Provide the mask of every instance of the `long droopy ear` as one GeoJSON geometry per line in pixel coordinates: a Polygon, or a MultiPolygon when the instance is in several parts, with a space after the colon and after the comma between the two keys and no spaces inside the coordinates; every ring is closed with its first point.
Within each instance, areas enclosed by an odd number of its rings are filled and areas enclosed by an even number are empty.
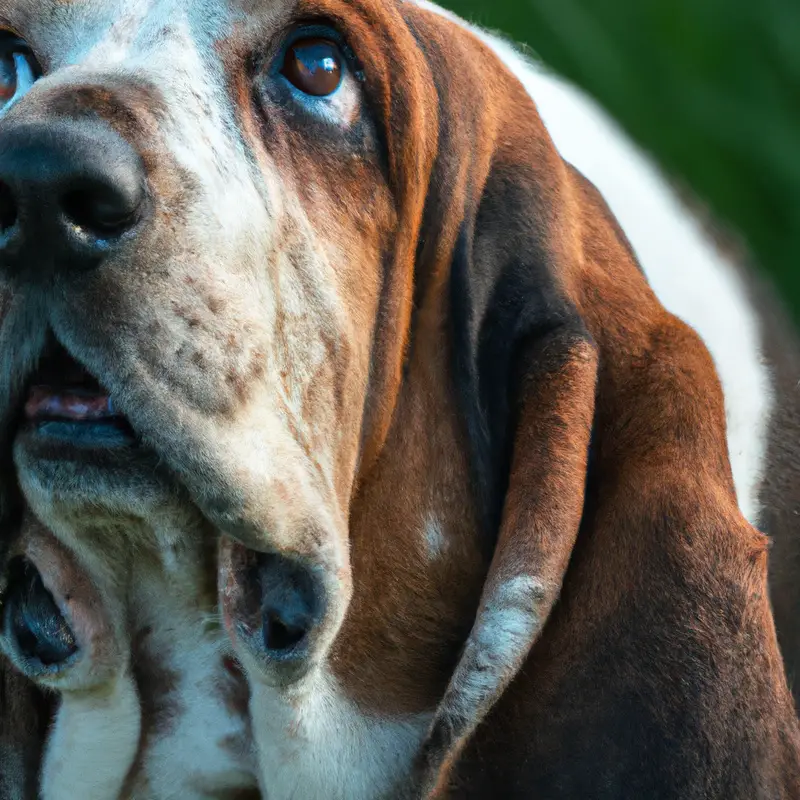
{"type": "Polygon", "coordinates": [[[437,712],[418,763],[418,782],[410,794],[423,797],[433,789],[463,745],[522,666],[557,598],[580,524],[594,411],[598,360],[595,344],[573,299],[582,260],[581,245],[574,228],[573,173],[556,153],[527,93],[476,39],[446,23],[418,13],[411,21],[435,75],[439,97],[439,155],[428,199],[426,242],[417,271],[418,295],[441,281],[431,275],[447,273],[455,378],[467,431],[486,532],[494,544],[492,560],[473,627],[437,712]]]}
{"type": "MultiPolygon", "coordinates": [[[[524,88],[475,36],[420,8],[406,13],[434,76],[439,102],[439,141],[415,283],[419,303],[438,287],[448,287],[454,370],[492,557],[474,622],[422,748],[410,797],[443,796],[467,774],[493,791],[491,775],[502,777],[503,747],[532,763],[513,766],[527,775],[551,770],[563,778],[578,749],[586,764],[607,761],[603,742],[616,742],[610,721],[620,717],[623,696],[636,695],[650,714],[670,694],[670,707],[681,710],[667,726],[662,713],[654,740],[662,748],[668,782],[680,767],[689,783],[709,775],[688,754],[717,741],[719,754],[775,752],[775,760],[743,762],[738,781],[743,788],[764,777],[779,757],[795,766],[798,729],[778,650],[767,595],[765,538],[745,522],[737,505],[726,442],[724,399],[711,357],[694,331],[664,310],[649,287],[626,238],[594,186],[560,158],[524,88]],[[618,679],[613,687],[597,686],[591,677],[610,673],[618,679]],[[669,652],[668,667],[653,668],[653,653],[669,652]],[[685,714],[704,709],[687,725],[685,714]]],[[[622,769],[641,771],[645,752],[629,746],[622,769]]],[[[728,754],[716,766],[728,775],[728,754]]]]}

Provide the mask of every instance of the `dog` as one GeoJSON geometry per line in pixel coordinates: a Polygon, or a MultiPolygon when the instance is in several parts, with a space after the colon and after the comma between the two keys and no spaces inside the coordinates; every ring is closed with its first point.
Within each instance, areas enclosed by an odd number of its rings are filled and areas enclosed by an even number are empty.
{"type": "MultiPolygon", "coordinates": [[[[4,104],[0,121],[0,270],[7,289],[0,337],[4,495],[3,649],[17,670],[59,697],[38,779],[44,800],[71,798],[682,797],[796,797],[800,789],[800,735],[767,595],[767,537],[757,530],[764,473],[780,462],[766,443],[772,403],[755,320],[741,281],[650,166],[589,103],[497,41],[426,4],[388,0],[198,3],[175,0],[14,0],[2,10],[4,104]],[[721,333],[708,309],[716,302],[736,324],[721,333]]],[[[35,762],[36,750],[3,736],[19,765],[35,762]]]]}

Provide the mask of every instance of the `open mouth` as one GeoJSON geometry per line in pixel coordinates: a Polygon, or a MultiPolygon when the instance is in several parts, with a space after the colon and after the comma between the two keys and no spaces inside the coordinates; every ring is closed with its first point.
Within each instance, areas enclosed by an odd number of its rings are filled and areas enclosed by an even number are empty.
{"type": "Polygon", "coordinates": [[[39,436],[87,446],[116,446],[133,442],[136,438],[133,430],[123,414],[115,410],[112,399],[106,389],[54,339],[52,339],[29,382],[23,410],[23,429],[39,436]]]}

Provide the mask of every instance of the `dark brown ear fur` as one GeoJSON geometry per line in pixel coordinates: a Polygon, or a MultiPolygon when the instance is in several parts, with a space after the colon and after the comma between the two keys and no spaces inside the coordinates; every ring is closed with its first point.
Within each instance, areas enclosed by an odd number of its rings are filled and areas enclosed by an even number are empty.
{"type": "MultiPolygon", "coordinates": [[[[464,221],[452,242],[449,280],[455,373],[493,555],[474,626],[437,713],[419,762],[419,792],[452,797],[737,798],[800,796],[800,734],[776,642],[766,583],[766,539],[746,523],[737,506],[727,454],[723,397],[711,358],[695,333],[663,309],[649,288],[623,234],[593,186],[559,158],[521,86],[503,74],[494,57],[468,35],[408,12],[440,89],[440,155],[427,216],[429,223],[450,219],[459,203],[464,221]]],[[[418,281],[431,272],[422,261],[418,281]]]]}
{"type": "Polygon", "coordinates": [[[38,776],[46,730],[50,716],[49,702],[29,680],[14,670],[6,660],[0,658],[0,800],[35,800],[38,795],[38,776]]]}
{"type": "Polygon", "coordinates": [[[765,474],[760,497],[762,508],[758,525],[771,537],[773,545],[770,552],[770,589],[778,636],[790,686],[794,693],[796,707],[800,709],[800,392],[800,340],[796,329],[774,289],[758,278],[756,271],[752,269],[745,273],[753,302],[760,312],[765,361],[772,374],[775,396],[770,424],[765,474]]]}
{"type": "MultiPolygon", "coordinates": [[[[4,657],[0,654],[0,800],[37,800],[39,772],[46,732],[51,716],[50,699],[41,693],[33,683],[16,671],[4,657]]],[[[5,589],[8,555],[21,529],[23,501],[16,480],[9,433],[12,429],[10,419],[1,419],[0,424],[0,626],[3,619],[3,594],[5,589]]],[[[6,353],[6,358],[0,357],[0,392],[12,393],[21,389],[7,385],[8,376],[14,373],[4,361],[10,356],[6,353]]],[[[9,297],[7,292],[0,290],[0,320],[5,316],[8,307],[9,297]]],[[[5,402],[4,407],[19,408],[19,402],[5,402]]]]}

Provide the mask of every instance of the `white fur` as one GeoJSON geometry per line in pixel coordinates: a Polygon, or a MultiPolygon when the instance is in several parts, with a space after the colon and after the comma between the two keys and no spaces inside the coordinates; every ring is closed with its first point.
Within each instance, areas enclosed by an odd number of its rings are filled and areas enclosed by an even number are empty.
{"type": "Polygon", "coordinates": [[[424,535],[428,556],[432,561],[441,557],[447,547],[448,539],[444,532],[438,519],[432,517],[427,520],[424,530],[424,535]]]}
{"type": "MultiPolygon", "coordinates": [[[[118,552],[86,547],[86,539],[113,538],[115,528],[90,527],[87,517],[64,516],[43,487],[27,480],[22,486],[32,509],[80,559],[95,585],[103,587],[99,602],[118,626],[126,622],[132,631],[150,630],[142,649],[131,653],[137,663],[155,660],[159,671],[173,679],[167,697],[140,698],[130,669],[120,665],[111,681],[77,683],[72,668],[51,685],[60,692],[61,704],[48,742],[42,777],[42,800],[118,800],[125,779],[132,779],[132,797],[138,800],[204,800],[211,794],[256,787],[257,779],[248,721],[228,707],[221,685],[229,678],[223,667],[223,656],[230,645],[218,618],[203,592],[207,579],[201,538],[187,515],[163,502],[160,514],[140,496],[140,511],[148,510],[160,524],[156,530],[132,523],[127,531],[134,548],[122,547],[118,552]],[[148,729],[140,711],[165,704],[170,720],[158,730],[148,729]],[[128,774],[144,741],[148,746],[136,772],[128,774]],[[222,741],[241,742],[241,749],[221,745],[222,741]],[[158,541],[156,552],[146,552],[158,541]]],[[[97,677],[98,664],[82,663],[85,675],[97,677]]],[[[164,688],[144,685],[142,693],[164,688]]]]}
{"type": "Polygon", "coordinates": [[[229,713],[219,688],[220,665],[227,641],[217,619],[205,617],[192,596],[190,586],[202,578],[187,565],[186,553],[175,558],[172,570],[165,562],[167,583],[172,579],[172,587],[165,587],[161,581],[144,576],[136,583],[134,607],[141,623],[149,622],[153,632],[148,643],[148,657],[157,658],[160,666],[176,675],[176,685],[170,699],[175,702],[176,713],[168,734],[152,738],[140,778],[147,786],[146,798],[153,800],[187,800],[254,786],[255,769],[247,721],[229,713]],[[225,738],[241,740],[242,750],[235,753],[218,745],[225,738]]]}
{"type": "Polygon", "coordinates": [[[42,771],[41,792],[42,800],[74,800],[77,794],[83,800],[117,800],[138,746],[140,727],[140,706],[135,684],[129,674],[124,674],[110,687],[103,686],[100,691],[64,694],[48,743],[42,771]]]}
{"type": "Polygon", "coordinates": [[[505,40],[470,25],[425,0],[417,0],[417,4],[467,27],[492,48],[525,87],[534,101],[560,153],[598,187],[625,231],[657,295],[666,308],[692,326],[700,334],[712,354],[725,392],[729,449],[738,499],[743,514],[755,524],[759,513],[758,493],[764,466],[767,433],[772,404],[772,390],[768,370],[762,362],[759,321],[734,266],[720,253],[695,217],[681,203],[655,165],[597,105],[581,91],[527,59],[505,40]]]}
{"type": "Polygon", "coordinates": [[[529,575],[520,575],[508,580],[486,598],[452,678],[440,713],[451,715],[458,719],[468,719],[478,723],[497,698],[509,678],[516,672],[527,655],[541,621],[536,611],[536,603],[543,593],[543,587],[539,581],[529,575]]]}
{"type": "Polygon", "coordinates": [[[395,790],[407,776],[409,763],[419,747],[430,721],[428,714],[390,720],[371,716],[348,700],[330,676],[318,671],[286,694],[259,682],[257,675],[252,683],[251,716],[260,722],[254,727],[263,791],[272,800],[367,800],[395,796],[395,790]]]}

